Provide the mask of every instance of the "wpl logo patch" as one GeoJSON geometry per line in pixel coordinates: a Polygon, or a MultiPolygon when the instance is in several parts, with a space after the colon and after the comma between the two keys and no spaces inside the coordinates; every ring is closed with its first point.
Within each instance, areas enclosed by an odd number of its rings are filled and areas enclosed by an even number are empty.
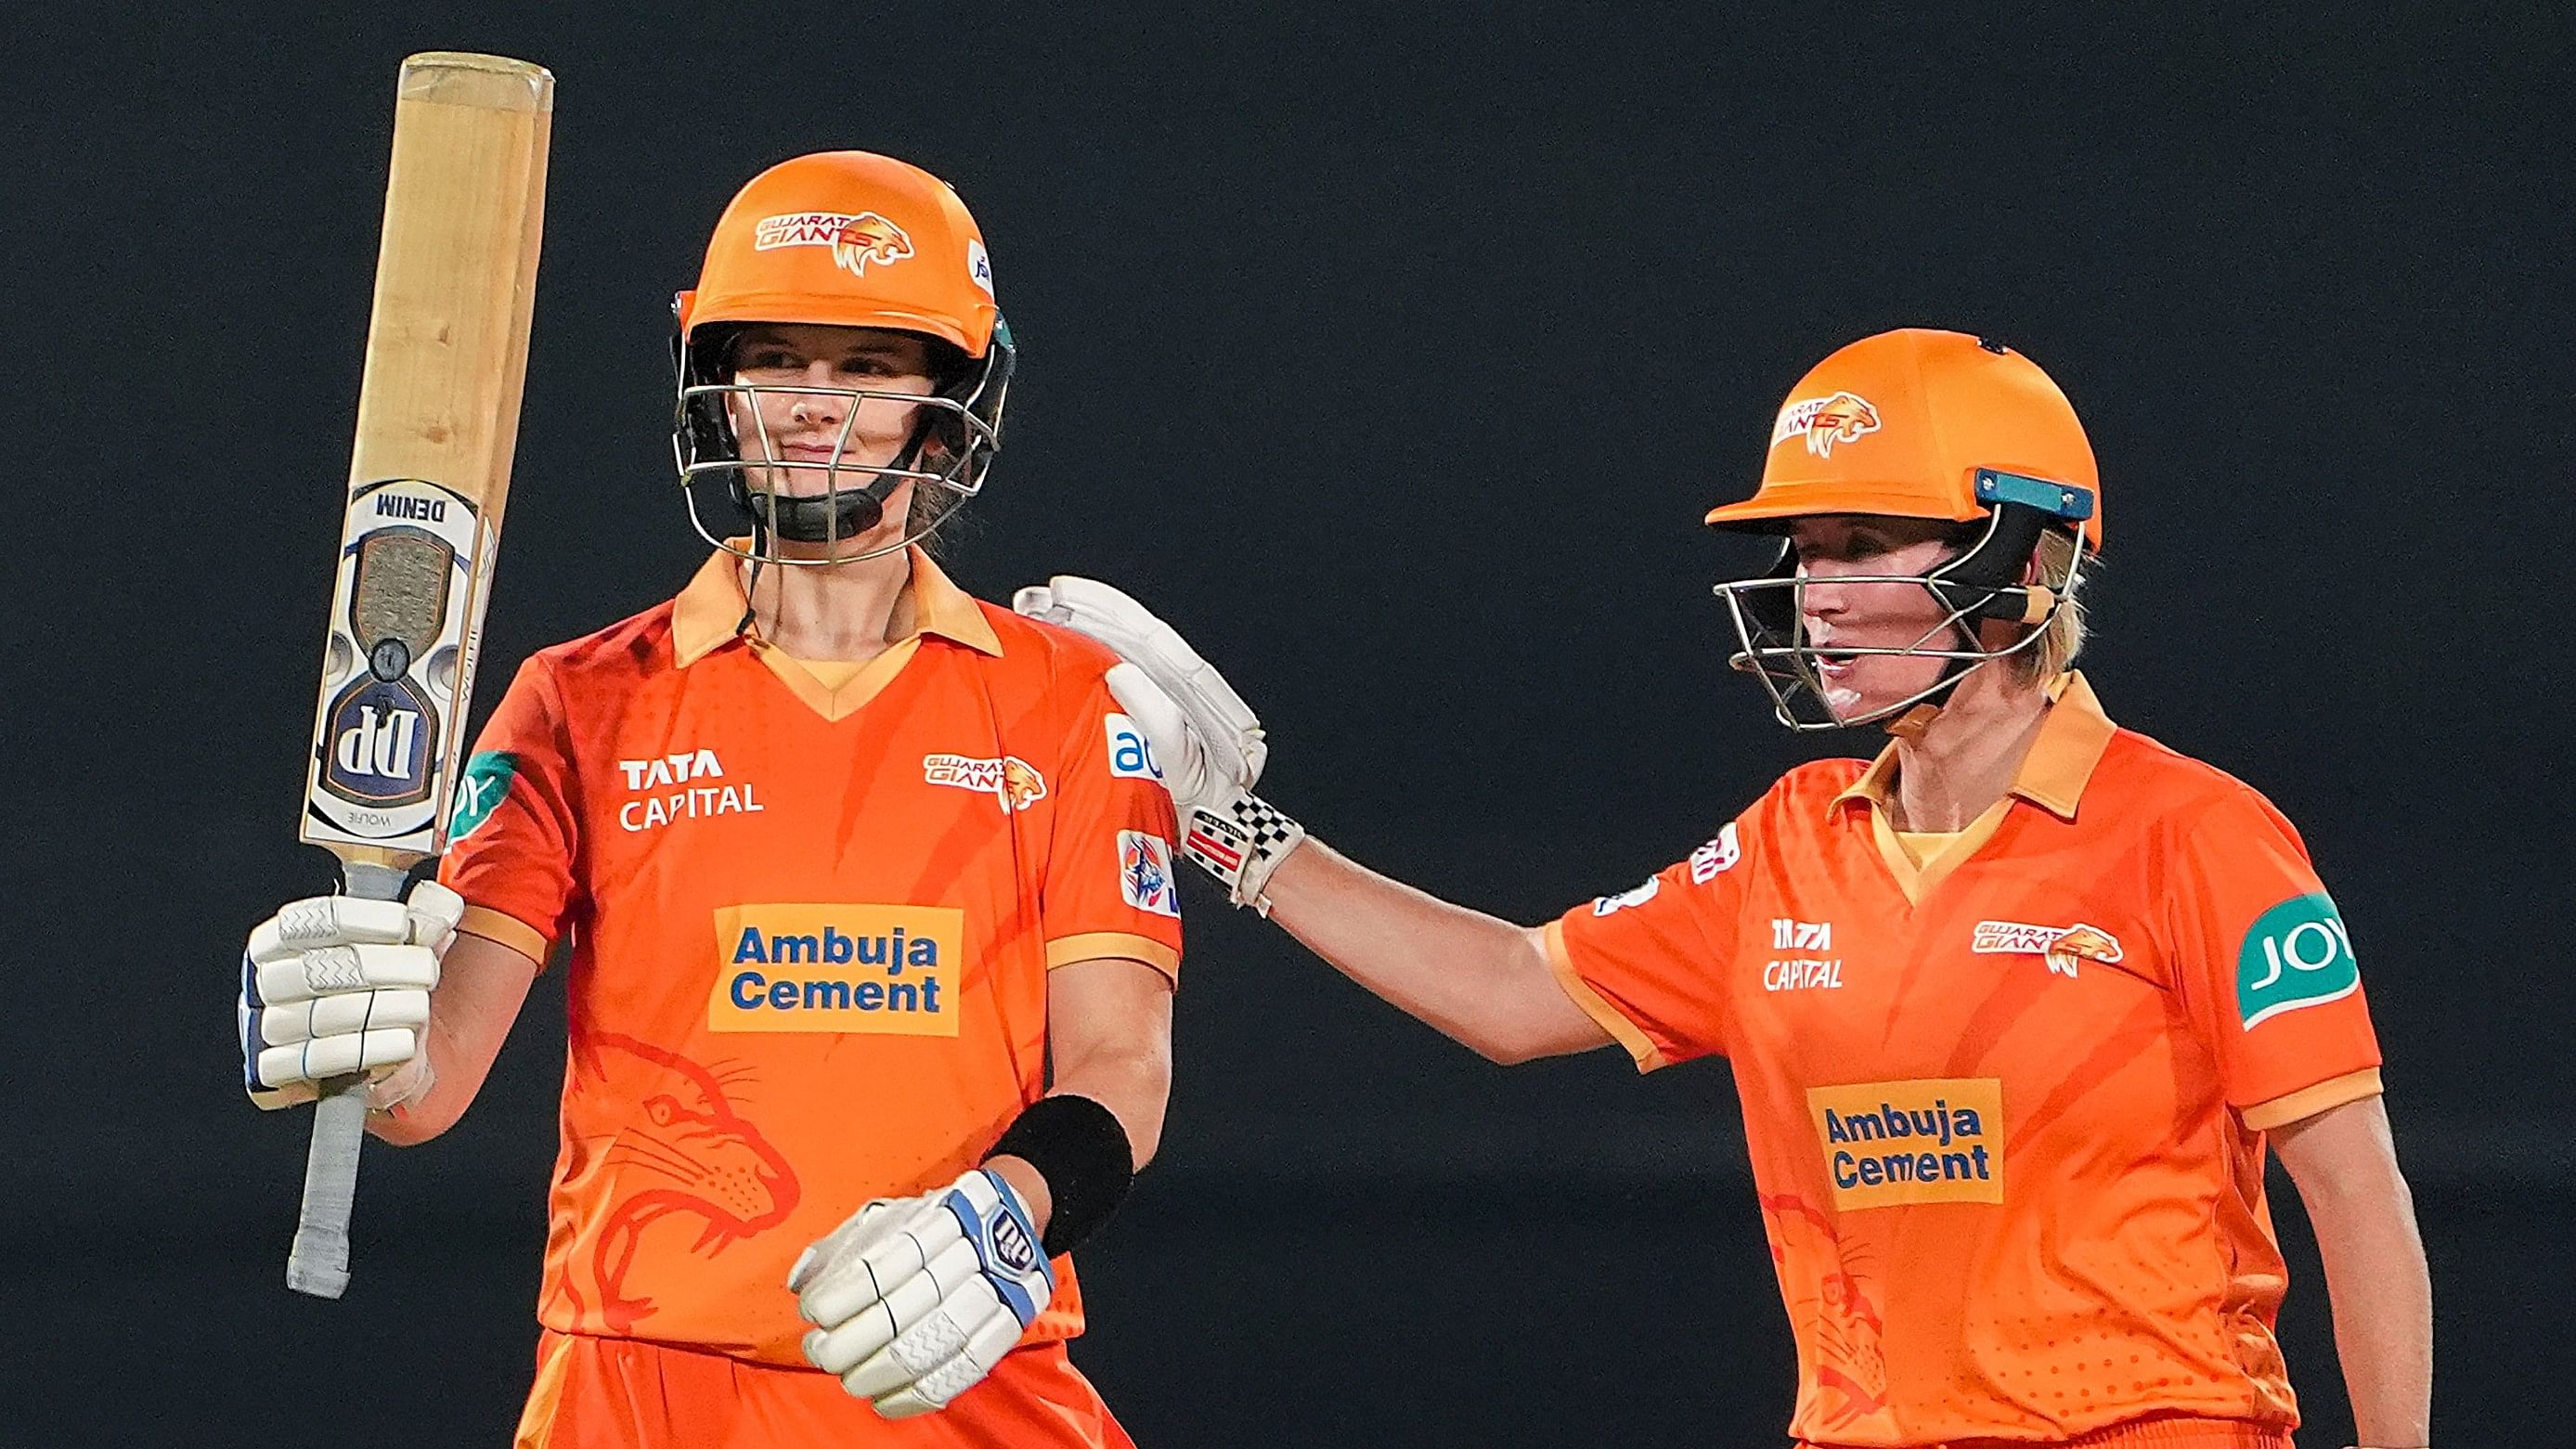
{"type": "Polygon", "coordinates": [[[1178,892],[1172,873],[1169,843],[1159,836],[1143,831],[1121,830],[1117,836],[1120,855],[1120,883],[1122,898],[1136,909],[1178,918],[1180,914],[1178,892]]]}
{"type": "Polygon", "coordinates": [[[2346,929],[2330,896],[2320,891],[2288,899],[2265,911],[2248,929],[2239,953],[2237,995],[2242,1025],[2248,1031],[2275,1016],[2347,997],[2358,989],[2358,969],[2346,929]]]}

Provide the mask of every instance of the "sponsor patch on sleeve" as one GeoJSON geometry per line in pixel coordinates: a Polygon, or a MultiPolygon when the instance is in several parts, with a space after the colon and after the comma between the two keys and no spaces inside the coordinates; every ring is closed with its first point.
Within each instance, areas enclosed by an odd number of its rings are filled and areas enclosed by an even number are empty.
{"type": "Polygon", "coordinates": [[[1592,908],[1596,917],[1609,915],[1620,909],[1642,905],[1654,898],[1660,887],[1660,877],[1650,877],[1640,885],[1623,892],[1596,898],[1592,908]]]}
{"type": "Polygon", "coordinates": [[[1170,844],[1150,832],[1123,830],[1118,833],[1120,886],[1123,898],[1132,908],[1176,918],[1180,915],[1176,883],[1172,872],[1170,844]]]}
{"type": "Polygon", "coordinates": [[[1161,784],[1164,776],[1148,740],[1131,716],[1113,711],[1104,717],[1110,772],[1114,778],[1148,779],[1161,784]]]}
{"type": "Polygon", "coordinates": [[[1693,884],[1705,884],[1739,862],[1741,853],[1737,824],[1731,822],[1722,828],[1717,837],[1695,849],[1689,859],[1690,875],[1693,884]]]}
{"type": "Polygon", "coordinates": [[[518,756],[506,751],[486,751],[472,755],[455,792],[453,813],[449,824],[448,837],[451,843],[467,838],[488,821],[506,795],[518,769],[518,756]]]}
{"type": "Polygon", "coordinates": [[[2241,946],[2237,974],[2237,997],[2243,1028],[2249,1031],[2263,1022],[2285,1013],[2338,1000],[2358,989],[2358,969],[2344,924],[2330,896],[2318,891],[2285,900],[2265,911],[2248,929],[2241,946]]]}

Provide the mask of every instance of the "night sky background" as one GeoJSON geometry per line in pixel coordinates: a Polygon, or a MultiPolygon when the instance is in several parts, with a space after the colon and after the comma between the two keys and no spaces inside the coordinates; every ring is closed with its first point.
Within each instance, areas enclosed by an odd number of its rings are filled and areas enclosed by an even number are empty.
{"type": "MultiPolygon", "coordinates": [[[[1761,560],[1696,519],[1751,486],[1778,400],[1815,359],[1868,331],[1928,324],[2000,336],[2042,363],[2077,403],[2099,454],[2111,532],[2087,668],[2115,718],[2246,778],[2299,823],[2359,947],[2387,1058],[2388,1105],[2431,1248],[2440,1320],[2437,1443],[2563,1439],[2570,1107],[2565,496],[2571,433],[2569,11],[2504,5],[2448,17],[2110,7],[2063,12],[1677,6],[1285,7],[1215,19],[1154,6],[221,7],[15,6],[0,22],[8,341],[23,537],[0,691],[0,873],[19,990],[2,1013],[0,1444],[503,1443],[526,1388],[563,1034],[560,977],[546,977],[468,1121],[424,1150],[370,1148],[351,1295],[322,1305],[281,1287],[307,1125],[242,1100],[229,1005],[247,927],[331,876],[294,824],[370,292],[396,64],[415,49],[492,49],[550,65],[560,84],[533,360],[477,720],[524,655],[667,597],[701,557],[669,477],[669,307],[732,190],[788,154],[850,145],[902,155],[952,180],[980,219],[1022,355],[1005,452],[955,545],[955,575],[988,599],[1057,571],[1116,580],[1173,620],[1263,713],[1275,745],[1265,793],[1360,859],[1450,898],[1530,921],[1675,860],[1795,761],[1876,741],[1790,737],[1723,662],[1727,625],[1706,587],[1761,560]]],[[[1173,1116],[1161,1159],[1082,1261],[1094,1328],[1074,1352],[1142,1445],[1775,1444],[1791,1404],[1791,1354],[1720,1062],[1637,1079],[1616,1052],[1499,1071],[1377,1003],[1193,880],[1173,1116]]],[[[2282,1327],[2316,1446],[2351,1433],[2304,1220],[2276,1177],[2294,1281],[2282,1327]]]]}

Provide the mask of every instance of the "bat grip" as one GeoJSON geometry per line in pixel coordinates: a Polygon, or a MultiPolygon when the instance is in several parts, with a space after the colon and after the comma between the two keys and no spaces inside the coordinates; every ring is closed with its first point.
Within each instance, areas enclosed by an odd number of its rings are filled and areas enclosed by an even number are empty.
{"type": "MultiPolygon", "coordinates": [[[[349,1280],[350,1228],[366,1117],[368,1081],[364,1073],[354,1073],[325,1082],[315,1112],[298,1223],[287,1267],[287,1285],[294,1291],[326,1299],[338,1299],[349,1280]]],[[[407,873],[387,866],[350,860],[344,867],[348,895],[374,899],[400,899],[407,873]]]]}

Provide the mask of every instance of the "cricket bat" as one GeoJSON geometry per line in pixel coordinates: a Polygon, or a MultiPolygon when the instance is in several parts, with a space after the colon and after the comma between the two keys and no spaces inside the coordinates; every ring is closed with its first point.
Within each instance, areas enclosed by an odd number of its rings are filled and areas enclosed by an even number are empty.
{"type": "MultiPolygon", "coordinates": [[[[413,866],[443,849],[516,441],[541,233],[554,78],[542,67],[496,56],[437,52],[409,56],[399,70],[390,171],[347,497],[300,837],[339,856],[348,895],[394,900],[413,866]]],[[[290,1288],[336,1299],[348,1283],[349,1229],[367,1100],[363,1075],[327,1082],[316,1110],[299,1222],[287,1269],[290,1288]]]]}

